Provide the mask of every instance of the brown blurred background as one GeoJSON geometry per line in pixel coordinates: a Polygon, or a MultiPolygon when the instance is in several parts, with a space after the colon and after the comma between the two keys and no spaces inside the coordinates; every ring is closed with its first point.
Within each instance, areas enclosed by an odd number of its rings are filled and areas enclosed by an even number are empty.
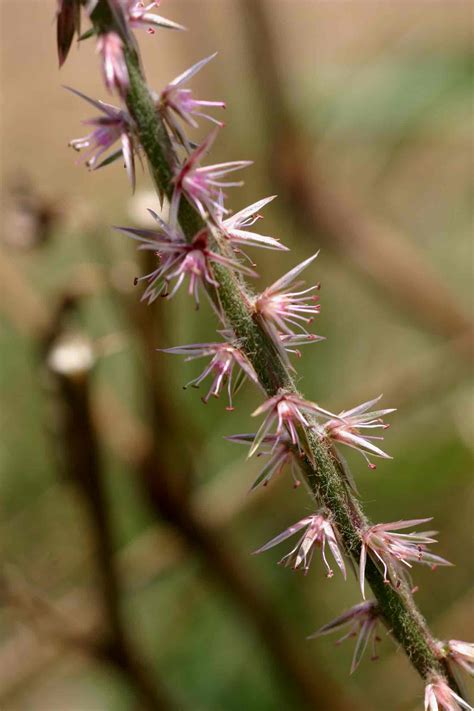
{"type": "MultiPolygon", "coordinates": [[[[146,171],[138,170],[138,188],[133,198],[119,163],[90,175],[67,143],[88,131],[80,122],[94,113],[60,85],[70,85],[91,96],[106,99],[92,42],[74,48],[60,73],[55,55],[54,0],[1,0],[2,220],[0,237],[1,403],[0,422],[0,707],[6,711],[116,711],[149,708],[233,711],[238,709],[409,710],[422,707],[422,686],[403,654],[384,636],[377,663],[366,659],[350,678],[351,641],[335,648],[331,637],[309,642],[304,637],[360,599],[355,578],[326,581],[317,558],[306,578],[276,566],[279,550],[254,559],[250,552],[311,509],[310,499],[284,475],[261,493],[247,494],[260,462],[246,462],[244,449],[225,442],[223,436],[252,430],[249,415],[261,398],[249,384],[239,395],[235,412],[225,413],[222,401],[203,405],[197,392],[180,388],[200,372],[198,364],[158,353],[153,349],[215,339],[215,320],[206,305],[196,314],[187,295],[146,308],[132,279],[148,267],[124,236],[110,230],[112,224],[138,224],[156,203],[146,171]]],[[[138,34],[149,82],[156,91],[192,63],[218,50],[219,55],[193,83],[198,97],[227,101],[226,124],[213,152],[212,160],[255,159],[243,189],[232,192],[230,203],[235,210],[274,192],[280,198],[265,210],[264,230],[292,248],[291,254],[254,253],[263,285],[321,247],[321,254],[307,278],[322,281],[322,312],[314,328],[328,340],[306,349],[298,366],[303,392],[330,409],[342,409],[384,393],[384,404],[398,408],[384,443],[394,458],[370,472],[360,456],[346,452],[367,510],[375,522],[433,515],[441,539],[436,551],[456,564],[452,569],[414,571],[418,602],[439,638],[472,639],[473,566],[472,407],[472,262],[473,138],[472,133],[473,5],[467,2],[312,2],[308,0],[168,0],[159,12],[189,27],[187,33],[138,34]]]]}

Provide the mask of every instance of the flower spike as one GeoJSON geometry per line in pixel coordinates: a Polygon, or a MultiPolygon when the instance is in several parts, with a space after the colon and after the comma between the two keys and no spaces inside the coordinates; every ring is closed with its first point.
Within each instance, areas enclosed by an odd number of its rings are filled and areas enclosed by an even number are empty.
{"type": "Polygon", "coordinates": [[[158,224],[158,229],[138,229],[122,227],[116,228],[140,242],[139,249],[154,251],[159,258],[159,265],[154,271],[137,279],[137,283],[144,280],[148,283],[142,298],[150,304],[160,296],[172,298],[181,286],[185,278],[189,278],[189,294],[193,296],[197,307],[199,306],[199,295],[198,288],[200,283],[205,284],[217,289],[219,285],[213,274],[212,265],[216,263],[221,264],[232,270],[252,276],[256,276],[255,272],[240,264],[211,250],[208,245],[206,229],[201,231],[189,243],[179,228],[173,228],[167,224],[153,211],[148,210],[158,224]],[[172,280],[176,280],[170,293],[168,288],[172,280]]]}
{"type": "Polygon", "coordinates": [[[208,375],[215,375],[209,393],[201,400],[206,404],[211,396],[218,398],[226,381],[228,386],[229,405],[226,409],[230,411],[234,409],[232,402],[233,384],[233,374],[234,366],[238,366],[246,377],[258,384],[258,378],[253,368],[242,352],[233,344],[225,342],[219,343],[202,343],[164,349],[157,349],[165,353],[186,355],[185,361],[212,356],[210,363],[198,377],[188,383],[185,388],[190,385],[197,388],[208,375]]]}
{"type": "Polygon", "coordinates": [[[381,396],[364,403],[350,410],[339,412],[337,420],[329,420],[322,428],[322,434],[337,442],[340,442],[359,451],[365,458],[370,469],[375,469],[376,465],[370,461],[368,454],[387,459],[393,458],[374,444],[372,440],[383,440],[383,436],[378,436],[366,434],[362,435],[360,430],[386,429],[390,426],[384,423],[382,417],[397,411],[393,408],[367,412],[383,397],[381,396]]]}
{"type": "Polygon", "coordinates": [[[96,118],[84,121],[85,125],[93,126],[94,130],[87,136],[70,141],[70,145],[76,150],[87,149],[85,156],[87,166],[92,170],[105,166],[122,156],[133,191],[135,187],[135,174],[134,153],[136,152],[135,141],[132,131],[132,121],[127,112],[104,102],[95,100],[70,87],[64,87],[92,105],[104,114],[96,118]],[[121,148],[116,152],[111,154],[97,165],[99,160],[118,140],[121,144],[121,148]]]}
{"type": "Polygon", "coordinates": [[[208,101],[193,99],[191,89],[183,88],[183,85],[187,82],[211,60],[218,54],[215,53],[198,62],[173,80],[168,85],[160,94],[157,105],[170,129],[180,143],[189,150],[190,146],[185,134],[176,116],[193,128],[198,128],[198,123],[195,117],[204,118],[222,127],[223,123],[203,112],[204,107],[212,107],[225,108],[225,102],[219,101],[208,101]]]}
{"type": "Polygon", "coordinates": [[[235,161],[202,167],[199,164],[211,147],[217,137],[218,128],[209,135],[187,159],[174,179],[175,188],[172,197],[170,209],[170,220],[172,224],[176,223],[180,199],[183,193],[195,206],[204,220],[213,216],[215,211],[220,211],[221,207],[219,201],[222,188],[231,187],[237,187],[243,185],[242,181],[232,182],[222,181],[223,177],[232,172],[251,165],[253,161],[235,161]]]}
{"type": "Polygon", "coordinates": [[[315,403],[305,400],[294,394],[282,394],[270,398],[252,413],[253,417],[267,412],[265,419],[256,435],[248,456],[251,457],[256,451],[276,421],[277,427],[274,447],[288,434],[291,442],[300,452],[304,452],[310,457],[309,448],[304,428],[310,425],[306,416],[320,414],[331,417],[331,413],[321,408],[315,403]],[[298,429],[303,433],[304,443],[301,442],[298,429]]]}
{"type": "MultiPolygon", "coordinates": [[[[294,484],[294,488],[298,488],[302,484],[297,475],[297,471],[299,459],[292,448],[291,441],[287,435],[279,438],[275,435],[266,435],[260,445],[256,456],[269,456],[269,460],[264,467],[251,487],[250,492],[260,486],[266,487],[274,475],[279,475],[288,464],[290,467],[291,474],[294,484]]],[[[240,434],[226,437],[229,441],[250,445],[255,438],[255,434],[240,434]]]]}
{"type": "Polygon", "coordinates": [[[308,330],[320,310],[317,284],[307,287],[300,274],[318,257],[318,252],[291,269],[258,296],[248,288],[242,275],[256,277],[247,247],[287,250],[276,238],[252,231],[272,197],[264,198],[233,214],[224,204],[225,190],[244,184],[233,175],[253,162],[245,160],[203,165],[223,123],[214,117],[214,108],[226,108],[223,102],[196,99],[187,84],[215,55],[204,58],[172,80],[158,95],[149,89],[133,30],[142,28],[153,35],[158,27],[176,30],[185,28],[155,13],[162,0],[56,0],[58,54],[60,65],[64,63],[77,32],[80,41],[96,36],[106,88],[119,94],[122,102],[118,108],[71,90],[99,111],[99,116],[87,121],[89,135],[70,141],[73,148],[84,151],[87,167],[97,169],[122,158],[133,188],[135,184],[135,158],[145,154],[158,197],[169,200],[168,223],[150,209],[155,229],[116,227],[137,241],[139,250],[148,251],[153,263],[134,283],[144,282],[143,300],[151,303],[160,296],[170,298],[184,285],[198,308],[202,287],[222,323],[221,342],[189,344],[160,350],[189,359],[209,358],[202,372],[185,386],[198,387],[208,378],[204,403],[228,390],[229,410],[233,409],[232,399],[246,377],[261,387],[267,399],[252,413],[263,417],[256,434],[235,435],[229,439],[249,445],[249,455],[268,457],[251,489],[265,485],[288,464],[297,487],[300,483],[294,471],[304,476],[315,509],[254,552],[260,554],[295,536],[296,545],[279,562],[307,572],[318,545],[328,578],[336,565],[346,580],[346,557],[359,557],[359,583],[365,601],[365,574],[378,600],[358,604],[315,632],[314,637],[344,628],[342,640],[356,636],[351,672],[355,671],[369,644],[377,645],[377,624],[382,621],[407,653],[408,658],[425,683],[425,711],[460,711],[473,708],[461,698],[454,664],[471,673],[474,669],[474,646],[454,639],[443,643],[434,638],[410,595],[408,570],[416,562],[434,567],[452,563],[430,552],[436,531],[404,531],[432,520],[428,518],[373,525],[366,518],[343,457],[336,451],[341,443],[358,450],[373,469],[369,456],[392,458],[379,447],[380,431],[387,427],[382,418],[394,409],[376,410],[380,397],[336,415],[305,399],[296,391],[298,379],[292,377],[289,354],[300,356],[298,347],[323,340],[308,330]],[[188,128],[200,128],[201,119],[212,122],[213,130],[199,145],[188,136],[188,128]],[[80,35],[80,11],[89,15],[91,29],[80,35]]]}
{"type": "Polygon", "coordinates": [[[461,711],[461,709],[468,711],[474,711],[473,707],[469,704],[450,688],[444,679],[440,677],[435,679],[425,687],[424,707],[425,711],[461,711]]]}
{"type": "Polygon", "coordinates": [[[301,568],[306,573],[309,568],[314,551],[315,544],[320,547],[324,564],[327,570],[327,577],[331,578],[333,573],[325,554],[325,548],[327,543],[337,565],[346,579],[346,569],[336,536],[335,531],[329,519],[320,513],[306,517],[290,527],[253,553],[257,554],[266,551],[275,546],[305,528],[305,532],[293,549],[279,561],[280,564],[291,565],[295,570],[301,568]]]}
{"type": "Polygon", "coordinates": [[[374,661],[378,659],[376,648],[376,643],[381,641],[376,631],[379,620],[378,605],[373,601],[369,601],[358,604],[322,627],[316,632],[308,637],[308,639],[313,639],[333,632],[340,629],[348,628],[347,632],[335,643],[339,645],[347,639],[357,637],[357,640],[352,660],[350,672],[352,674],[358,667],[371,638],[372,640],[372,654],[371,659],[374,661]]]}
{"type": "Polygon", "coordinates": [[[410,568],[414,562],[431,566],[433,570],[438,566],[451,566],[452,564],[444,559],[427,551],[427,545],[438,542],[432,537],[437,531],[401,533],[394,532],[431,521],[433,518],[423,518],[376,525],[369,527],[362,535],[362,543],[359,567],[360,584],[362,595],[365,600],[365,572],[367,553],[371,554],[375,562],[381,564],[384,574],[384,582],[391,583],[395,587],[400,586],[400,581],[406,579],[406,573],[400,564],[410,568]]]}

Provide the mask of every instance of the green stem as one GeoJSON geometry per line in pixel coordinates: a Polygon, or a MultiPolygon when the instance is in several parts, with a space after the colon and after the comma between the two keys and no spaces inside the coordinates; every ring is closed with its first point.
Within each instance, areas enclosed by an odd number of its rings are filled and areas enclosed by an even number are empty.
{"type": "MultiPolygon", "coordinates": [[[[126,47],[125,53],[130,79],[130,87],[126,101],[127,107],[135,122],[138,138],[147,158],[151,174],[159,193],[170,197],[172,193],[172,179],[178,160],[144,78],[137,51],[110,11],[109,0],[100,0],[91,18],[98,32],[114,30],[120,33],[126,47]]],[[[444,659],[439,656],[435,640],[414,601],[408,585],[402,583],[397,590],[384,582],[384,576],[369,557],[366,567],[366,579],[378,602],[380,614],[389,630],[404,649],[414,667],[425,680],[435,676],[444,677],[456,692],[461,693],[444,659]]],[[[294,381],[272,342],[255,317],[245,285],[232,272],[217,264],[213,269],[219,284],[219,296],[227,320],[241,343],[241,348],[252,364],[266,393],[271,396],[280,392],[297,393],[294,381]]],[[[331,512],[332,519],[336,525],[346,552],[358,564],[361,546],[361,533],[369,524],[359,502],[348,488],[343,476],[341,466],[333,449],[310,429],[306,433],[310,446],[313,462],[306,458],[302,463],[306,480],[315,497],[331,512]]],[[[179,221],[185,235],[190,239],[204,226],[199,215],[183,196],[180,204],[179,221]]]]}

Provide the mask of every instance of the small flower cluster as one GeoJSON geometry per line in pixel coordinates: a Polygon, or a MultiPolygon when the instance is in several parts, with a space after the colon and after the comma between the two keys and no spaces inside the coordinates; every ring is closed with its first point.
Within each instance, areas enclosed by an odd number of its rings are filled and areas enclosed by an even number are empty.
{"type": "Polygon", "coordinates": [[[221,393],[223,385],[227,381],[229,405],[225,408],[230,411],[234,409],[232,402],[232,397],[239,389],[246,377],[259,385],[258,378],[252,366],[238,346],[237,341],[228,335],[226,341],[215,343],[205,343],[162,349],[162,352],[187,356],[185,360],[189,361],[198,358],[212,356],[211,361],[200,375],[183,387],[186,388],[190,385],[197,388],[210,375],[214,376],[211,387],[206,396],[201,399],[206,405],[211,396],[218,398],[221,393]],[[233,380],[233,374],[234,366],[239,366],[238,376],[233,380]]]}
{"type": "Polygon", "coordinates": [[[186,83],[217,55],[213,54],[197,63],[170,82],[156,99],[158,108],[172,133],[179,142],[190,152],[191,144],[181,124],[183,122],[192,128],[198,128],[198,118],[204,118],[222,128],[223,124],[212,116],[204,112],[208,108],[225,108],[225,102],[219,101],[200,100],[193,98],[192,90],[185,87],[186,83]]]}
{"type": "MultiPolygon", "coordinates": [[[[250,490],[255,489],[260,486],[267,486],[274,475],[279,475],[288,465],[290,469],[294,484],[294,488],[299,488],[301,482],[298,475],[299,459],[291,445],[291,441],[288,435],[281,437],[274,435],[267,435],[261,440],[257,457],[268,456],[269,460],[257,477],[250,490]],[[266,444],[270,448],[264,448],[266,444]]],[[[240,434],[227,437],[229,441],[241,443],[248,445],[253,443],[255,434],[240,434]]]]}
{"type": "Polygon", "coordinates": [[[301,454],[306,454],[311,460],[312,454],[309,446],[307,430],[313,431],[320,439],[344,443],[358,450],[368,462],[370,468],[375,470],[375,466],[368,458],[367,451],[374,456],[390,459],[391,457],[372,443],[373,435],[362,435],[360,431],[367,427],[387,427],[381,419],[383,415],[394,412],[394,408],[370,412],[366,412],[380,397],[337,415],[294,394],[283,393],[269,399],[252,414],[256,416],[266,412],[267,415],[261,427],[255,435],[249,456],[256,452],[262,439],[276,420],[277,424],[275,436],[277,440],[289,433],[293,444],[301,454]]]}
{"type": "Polygon", "coordinates": [[[135,186],[135,162],[134,158],[138,144],[133,131],[133,121],[127,112],[104,102],[95,100],[74,89],[66,87],[72,92],[89,103],[101,112],[98,117],[84,121],[84,125],[93,126],[92,132],[81,138],[71,140],[69,145],[77,151],[86,149],[84,156],[87,167],[94,170],[109,164],[122,157],[133,190],[135,186]],[[101,160],[104,155],[116,142],[120,142],[120,149],[101,160]]]}
{"type": "Polygon", "coordinates": [[[303,519],[290,527],[254,552],[256,554],[266,551],[300,531],[305,529],[304,533],[295,547],[280,560],[280,564],[290,565],[295,569],[302,569],[306,574],[312,559],[315,545],[321,548],[321,553],[326,570],[328,579],[333,576],[333,571],[328,562],[325,554],[326,542],[337,565],[346,580],[346,570],[344,560],[339,545],[336,532],[329,517],[321,512],[319,512],[303,519]]]}
{"type": "Polygon", "coordinates": [[[384,440],[380,435],[361,434],[361,430],[374,429],[387,429],[390,425],[384,423],[382,417],[395,412],[394,408],[383,409],[374,411],[370,411],[372,407],[378,403],[382,395],[349,410],[340,412],[336,417],[326,422],[322,428],[322,434],[333,441],[342,443],[359,451],[365,458],[370,469],[375,469],[376,465],[371,462],[368,455],[389,459],[392,458],[385,452],[374,444],[372,440],[384,440]]]}
{"type": "MultiPolygon", "coordinates": [[[[152,229],[117,227],[138,242],[138,249],[152,252],[157,258],[156,268],[135,280],[146,283],[142,298],[150,304],[160,296],[171,299],[185,281],[197,307],[202,287],[226,328],[219,333],[223,340],[161,349],[164,353],[185,356],[187,361],[202,358],[210,359],[202,372],[187,384],[197,388],[209,377],[212,383],[202,402],[219,397],[226,385],[229,411],[234,409],[233,398],[246,378],[259,386],[260,380],[236,333],[228,328],[219,297],[219,270],[226,268],[240,285],[243,276],[257,276],[246,252],[248,248],[287,250],[276,238],[250,230],[261,217],[260,212],[275,196],[264,198],[233,214],[225,205],[226,190],[243,184],[232,175],[252,164],[245,159],[209,165],[202,165],[223,124],[207,111],[226,107],[223,101],[196,100],[187,84],[215,55],[201,60],[169,83],[159,94],[153,94],[154,107],[165,128],[169,141],[178,150],[179,162],[173,177],[168,220],[150,209],[157,226],[152,229]],[[203,224],[190,240],[180,227],[180,213],[186,203],[194,208],[203,224]],[[196,129],[201,118],[216,126],[198,146],[187,136],[186,129],[196,129]]],[[[314,465],[314,444],[316,440],[339,462],[335,448],[339,443],[358,450],[372,470],[375,466],[369,457],[392,458],[376,444],[388,426],[383,418],[395,409],[374,409],[382,396],[335,414],[291,391],[280,390],[266,399],[252,415],[265,417],[256,434],[232,435],[229,440],[250,445],[249,454],[269,458],[252,487],[266,486],[273,477],[289,467],[296,488],[300,485],[299,470],[314,465]]],[[[151,12],[159,3],[146,4],[132,0],[114,0],[113,6],[120,32],[101,33],[97,41],[106,88],[122,100],[120,109],[71,90],[100,112],[99,116],[84,122],[93,128],[87,136],[70,142],[76,150],[86,149],[86,165],[93,170],[123,159],[131,184],[135,186],[135,157],[140,151],[136,126],[125,106],[130,83],[125,47],[133,29],[183,29],[178,25],[151,12]]],[[[368,564],[380,569],[385,583],[395,588],[411,584],[406,571],[416,562],[434,567],[451,565],[448,561],[428,551],[427,547],[436,542],[433,531],[400,533],[432,519],[422,518],[359,527],[359,578],[363,601],[321,628],[311,638],[344,629],[343,639],[357,638],[350,672],[356,669],[368,644],[372,643],[372,659],[376,659],[377,629],[384,620],[377,602],[365,600],[365,577],[368,564]]],[[[318,283],[308,287],[299,277],[317,258],[318,252],[290,270],[255,297],[242,290],[243,299],[251,315],[282,360],[282,364],[292,370],[290,354],[299,355],[299,346],[323,340],[307,330],[320,311],[318,283]]],[[[307,572],[317,546],[320,550],[328,579],[334,575],[326,555],[327,549],[346,579],[345,550],[354,549],[338,529],[336,516],[321,503],[316,512],[301,519],[254,552],[265,552],[299,532],[298,544],[279,563],[307,572]]],[[[64,62],[75,34],[80,34],[80,0],[58,0],[58,49],[60,64],[64,62]]],[[[470,708],[441,678],[432,679],[426,688],[425,710],[470,708]]],[[[474,669],[474,646],[453,640],[439,647],[439,656],[471,673],[474,669]]],[[[95,10],[96,0],[85,5],[89,14],[95,10]]]]}
{"type": "MultiPolygon", "coordinates": [[[[155,1],[148,4],[135,0],[118,0],[110,5],[116,16],[120,32],[103,32],[97,38],[96,50],[101,59],[102,70],[105,86],[110,93],[116,93],[123,102],[126,98],[130,82],[124,47],[132,29],[145,29],[153,35],[157,28],[180,30],[185,29],[176,23],[152,12],[160,3],[155,1]]],[[[76,150],[87,149],[86,165],[93,170],[106,166],[122,157],[133,190],[135,186],[135,164],[134,157],[138,150],[139,144],[131,117],[125,107],[120,108],[101,101],[96,101],[75,90],[70,90],[88,102],[102,113],[98,117],[83,122],[94,127],[91,133],[82,138],[71,140],[70,145],[76,150]],[[113,146],[120,141],[120,147],[99,163],[99,160],[113,146]]],[[[75,34],[80,35],[80,18],[81,4],[80,0],[58,0],[57,19],[57,46],[60,66],[65,62],[71,47],[75,34]]],[[[92,17],[97,5],[97,0],[89,0],[85,5],[86,13],[92,17]]],[[[95,34],[89,31],[84,37],[95,34]]]]}
{"type": "Polygon", "coordinates": [[[377,605],[374,601],[368,601],[356,605],[333,620],[323,626],[317,631],[307,638],[312,639],[343,629],[345,633],[341,638],[337,640],[336,644],[340,644],[347,639],[353,638],[357,638],[351,665],[350,673],[352,674],[357,668],[370,641],[372,641],[372,652],[371,659],[374,661],[378,659],[378,655],[376,649],[376,643],[382,641],[377,631],[380,621],[379,613],[377,605]]]}
{"type": "Polygon", "coordinates": [[[411,568],[413,562],[428,565],[434,570],[437,566],[448,566],[453,565],[443,558],[427,551],[427,545],[438,542],[432,537],[437,531],[398,533],[399,529],[405,529],[433,520],[429,518],[424,518],[374,525],[366,529],[362,535],[362,540],[359,570],[360,584],[362,595],[365,599],[365,572],[368,553],[374,561],[381,566],[384,576],[384,582],[399,588],[402,580],[406,580],[406,572],[403,567],[411,568]]]}
{"type": "Polygon", "coordinates": [[[190,243],[177,224],[173,226],[164,222],[156,212],[148,210],[157,223],[157,230],[120,227],[115,228],[124,232],[140,242],[139,249],[150,250],[158,256],[158,267],[150,273],[136,279],[136,283],[144,280],[147,286],[142,298],[150,304],[159,296],[173,297],[185,279],[189,279],[189,294],[193,296],[197,307],[199,304],[199,284],[217,289],[218,285],[213,272],[213,265],[219,264],[240,273],[251,276],[255,274],[251,269],[228,257],[222,255],[211,246],[208,231],[204,229],[198,232],[190,243]],[[173,288],[169,290],[169,284],[175,280],[173,288]]]}

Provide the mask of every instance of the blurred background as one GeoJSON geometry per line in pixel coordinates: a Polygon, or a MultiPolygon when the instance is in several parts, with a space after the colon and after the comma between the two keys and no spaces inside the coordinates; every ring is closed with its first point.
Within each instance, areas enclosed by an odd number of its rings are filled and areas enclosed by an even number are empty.
{"type": "MultiPolygon", "coordinates": [[[[132,279],[148,268],[129,240],[109,226],[146,224],[146,207],[158,208],[146,170],[138,169],[138,187],[133,198],[120,163],[90,174],[67,143],[88,131],[80,122],[95,113],[60,85],[70,85],[91,96],[106,99],[92,42],[74,48],[60,74],[57,69],[53,0],[1,0],[2,173],[0,255],[1,382],[0,441],[0,705],[3,711],[117,711],[147,708],[231,711],[239,709],[410,710],[422,707],[422,685],[400,650],[383,634],[378,662],[366,657],[354,676],[348,675],[353,648],[350,640],[338,647],[330,637],[308,642],[305,637],[360,599],[355,577],[326,579],[317,557],[306,578],[276,566],[284,547],[255,558],[250,552],[311,510],[309,496],[285,474],[261,492],[247,494],[261,463],[245,460],[245,448],[224,441],[226,435],[251,431],[249,416],[261,397],[248,383],[238,396],[234,413],[213,399],[204,407],[197,391],[181,389],[202,368],[154,349],[215,339],[215,321],[206,303],[197,313],[186,293],[146,308],[132,279]]],[[[292,253],[255,252],[262,287],[320,248],[321,253],[306,279],[321,282],[322,311],[314,330],[328,339],[304,350],[297,371],[306,396],[337,412],[384,393],[383,406],[397,408],[384,444],[394,458],[369,471],[360,455],[346,452],[369,516],[376,522],[433,515],[441,540],[435,551],[454,562],[453,569],[416,569],[417,600],[438,638],[473,639],[472,462],[472,257],[473,147],[472,124],[473,15],[471,2],[318,3],[307,0],[168,0],[159,12],[189,27],[187,32],[138,33],[149,83],[157,91],[191,64],[217,50],[220,54],[192,84],[199,98],[226,100],[226,126],[213,149],[212,160],[254,159],[243,188],[230,195],[233,210],[276,192],[280,198],[265,209],[264,232],[282,239],[292,253]]]]}

